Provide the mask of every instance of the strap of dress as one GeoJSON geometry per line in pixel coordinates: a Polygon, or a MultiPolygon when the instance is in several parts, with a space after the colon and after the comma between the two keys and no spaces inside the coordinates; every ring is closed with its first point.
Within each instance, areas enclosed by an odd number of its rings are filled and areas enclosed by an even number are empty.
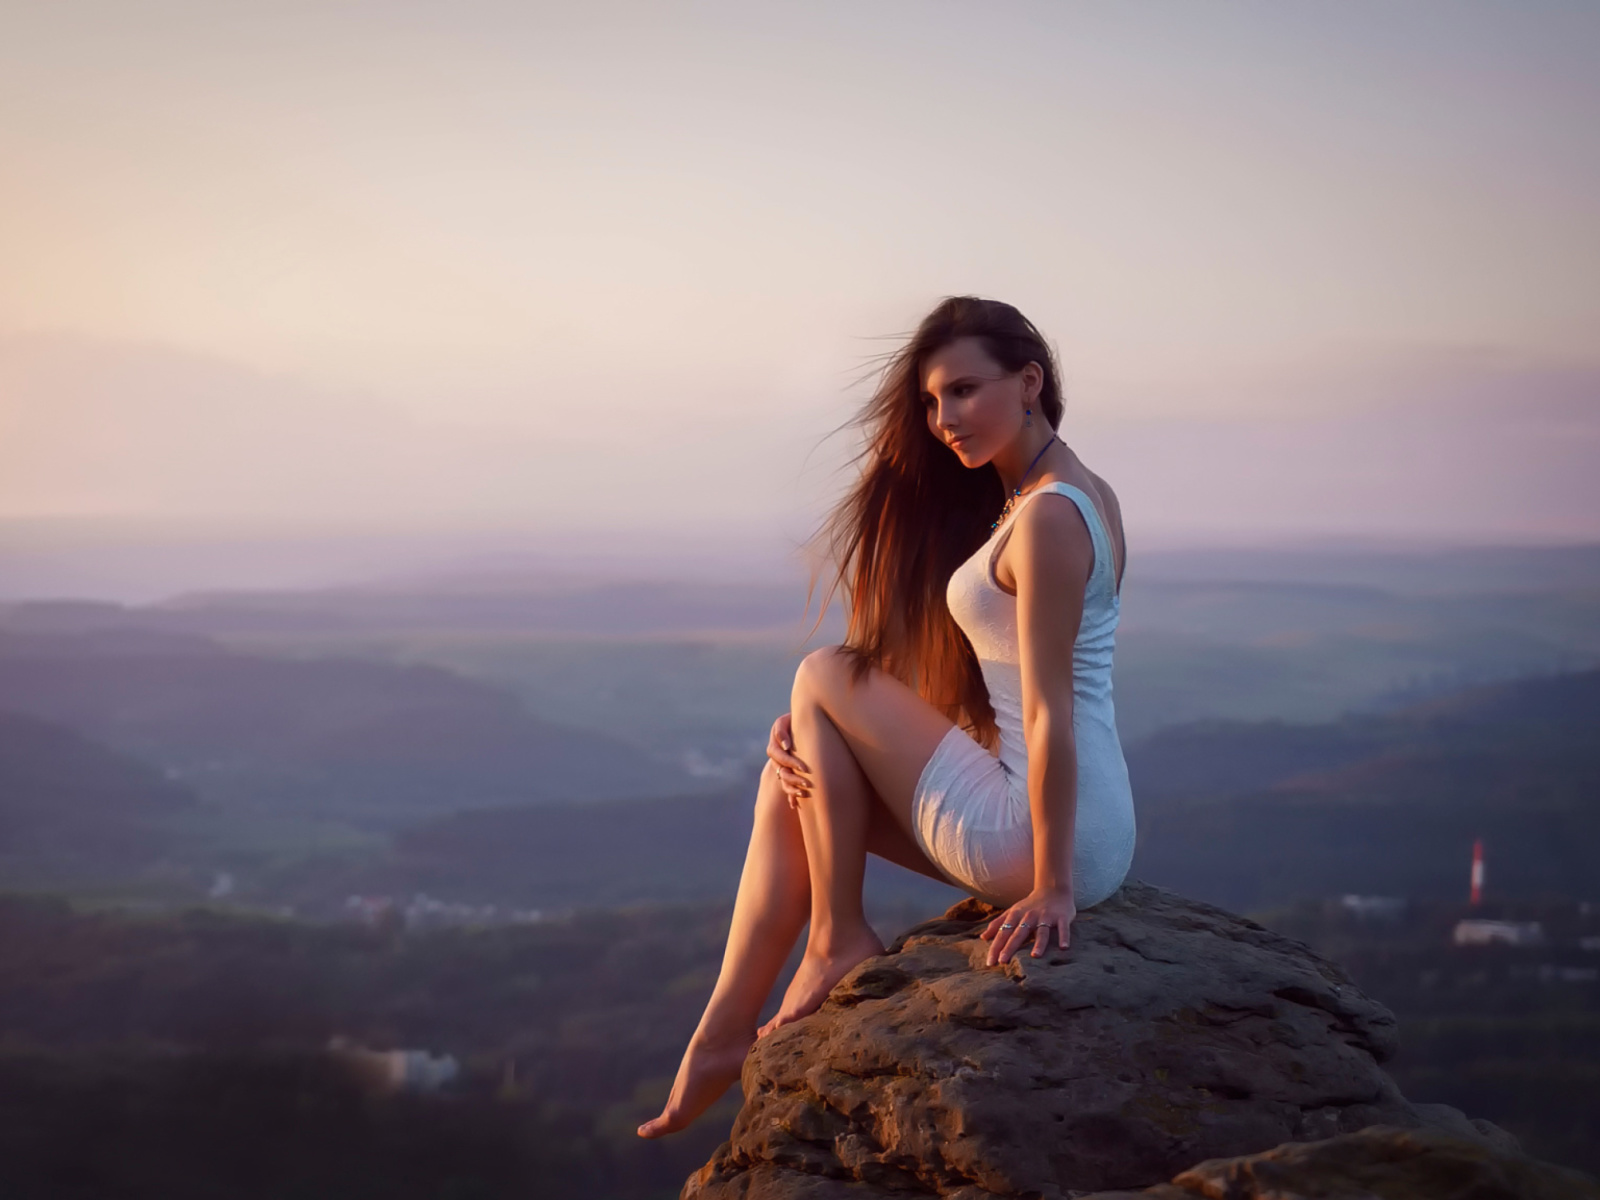
{"type": "Polygon", "coordinates": [[[1022,509],[1037,495],[1047,491],[1065,495],[1074,500],[1089,530],[1095,558],[1089,583],[1092,587],[1094,576],[1104,571],[1110,572],[1109,590],[1113,601],[1120,600],[1118,582],[1115,577],[1116,563],[1110,544],[1110,535],[1092,499],[1080,488],[1064,481],[1052,481],[1041,485],[1024,495],[1010,513],[990,554],[987,570],[989,581],[998,588],[994,565],[1009,536],[1013,525],[1022,509]]]}

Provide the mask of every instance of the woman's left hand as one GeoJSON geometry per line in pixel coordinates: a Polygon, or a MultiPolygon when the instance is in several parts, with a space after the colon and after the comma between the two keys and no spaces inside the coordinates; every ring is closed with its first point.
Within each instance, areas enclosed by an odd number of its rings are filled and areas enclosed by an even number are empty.
{"type": "Polygon", "coordinates": [[[1049,948],[1051,930],[1056,931],[1062,950],[1068,946],[1068,929],[1077,912],[1071,890],[1036,890],[995,918],[979,936],[985,940],[993,940],[987,959],[988,965],[1008,962],[1030,937],[1034,942],[1031,956],[1039,957],[1049,948]]]}

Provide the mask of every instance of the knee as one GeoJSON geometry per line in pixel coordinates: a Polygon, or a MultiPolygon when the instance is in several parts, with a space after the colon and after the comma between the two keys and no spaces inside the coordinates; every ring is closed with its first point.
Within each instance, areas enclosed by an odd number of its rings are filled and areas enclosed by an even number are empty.
{"type": "Polygon", "coordinates": [[[778,767],[769,759],[761,771],[756,797],[755,808],[758,814],[763,811],[786,810],[790,807],[789,797],[778,774],[778,767]]]}
{"type": "Polygon", "coordinates": [[[799,663],[795,675],[792,693],[792,706],[797,707],[806,703],[823,705],[828,697],[835,695],[848,685],[852,659],[842,646],[828,646],[809,653],[799,663]]]}
{"type": "Polygon", "coordinates": [[[760,774],[757,792],[757,806],[776,797],[782,797],[786,796],[778,771],[777,765],[769,759],[765,764],[760,774]]]}
{"type": "Polygon", "coordinates": [[[766,794],[782,790],[781,781],[779,777],[777,765],[769,758],[765,763],[760,773],[758,789],[758,795],[766,794]]]}

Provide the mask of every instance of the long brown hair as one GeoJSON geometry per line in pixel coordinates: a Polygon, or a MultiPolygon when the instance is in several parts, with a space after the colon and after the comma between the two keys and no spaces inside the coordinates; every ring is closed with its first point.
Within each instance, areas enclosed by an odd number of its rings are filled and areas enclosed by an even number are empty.
{"type": "Polygon", "coordinates": [[[841,589],[847,601],[848,623],[844,644],[858,680],[873,666],[893,674],[992,748],[999,738],[994,713],[973,649],[947,610],[946,587],[952,572],[988,539],[991,525],[1003,508],[1004,488],[992,463],[969,469],[928,430],[921,378],[926,357],[961,337],[976,337],[996,364],[1012,374],[1035,361],[1044,375],[1037,405],[1052,429],[1059,427],[1063,409],[1054,354],[1037,328],[1012,305],[975,296],[945,297],[920,324],[906,345],[888,358],[873,396],[849,424],[864,433],[860,478],[828,516],[812,541],[826,556],[811,584],[831,562],[834,575],[822,599],[818,620],[841,589]]]}

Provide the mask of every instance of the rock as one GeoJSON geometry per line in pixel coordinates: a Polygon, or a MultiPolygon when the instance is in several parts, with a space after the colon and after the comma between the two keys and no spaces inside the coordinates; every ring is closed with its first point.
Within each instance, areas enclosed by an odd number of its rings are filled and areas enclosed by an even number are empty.
{"type": "Polygon", "coordinates": [[[1521,1153],[1521,1146],[1514,1135],[1480,1118],[1468,1118],[1459,1110],[1444,1104],[1414,1103],[1413,1107],[1421,1119],[1423,1126],[1460,1139],[1481,1144],[1510,1153],[1521,1153]]]}
{"type": "Polygon", "coordinates": [[[1099,1192],[1080,1200],[1292,1200],[1596,1200],[1600,1200],[1600,1184],[1588,1176],[1514,1153],[1493,1149],[1436,1131],[1379,1126],[1307,1144],[1291,1143],[1254,1155],[1205,1161],[1177,1175],[1170,1184],[1138,1192],[1099,1192]]]}
{"type": "Polygon", "coordinates": [[[1361,992],[1344,971],[1303,944],[1221,909],[1131,881],[1110,899],[1076,917],[1068,949],[989,968],[980,931],[998,910],[973,898],[914,928],[844,978],[817,1012],[758,1041],[743,1067],[744,1102],[729,1139],[685,1185],[682,1200],[770,1197],[865,1198],[907,1193],[976,1200],[998,1197],[1067,1197],[1075,1193],[1149,1187],[1207,1159],[1253,1154],[1290,1141],[1315,1141],[1381,1124],[1410,1129],[1437,1124],[1484,1146],[1510,1136],[1441,1106],[1423,1111],[1407,1102],[1379,1065],[1397,1050],[1397,1022],[1388,1010],[1361,992]]]}

